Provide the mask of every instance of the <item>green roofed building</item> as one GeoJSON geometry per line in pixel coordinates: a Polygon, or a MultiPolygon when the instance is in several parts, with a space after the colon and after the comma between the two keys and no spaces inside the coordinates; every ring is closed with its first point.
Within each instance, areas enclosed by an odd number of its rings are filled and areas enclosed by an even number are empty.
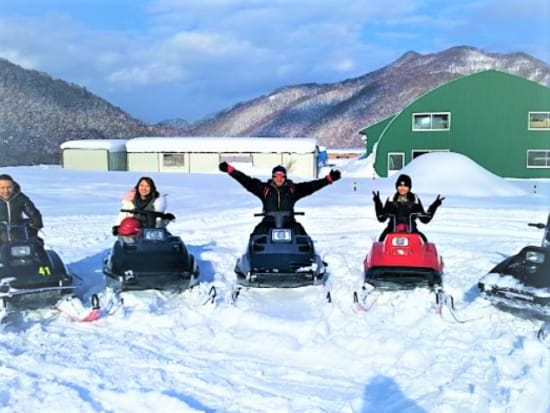
{"type": "Polygon", "coordinates": [[[550,178],[550,88],[524,78],[493,70],[488,70],[459,78],[442,85],[418,98],[400,112],[365,128],[360,133],[366,136],[366,154],[375,153],[374,169],[379,176],[388,176],[399,170],[417,156],[434,151],[449,151],[463,154],[494,174],[504,177],[525,178],[550,178]]]}

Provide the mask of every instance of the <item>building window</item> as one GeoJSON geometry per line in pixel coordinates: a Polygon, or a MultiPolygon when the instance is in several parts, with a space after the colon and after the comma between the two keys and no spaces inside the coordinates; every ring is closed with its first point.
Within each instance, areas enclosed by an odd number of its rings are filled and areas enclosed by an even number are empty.
{"type": "Polygon", "coordinates": [[[550,112],[529,112],[529,121],[528,130],[550,130],[550,112]]]}
{"type": "Polygon", "coordinates": [[[413,131],[441,131],[450,130],[450,113],[446,112],[440,113],[413,113],[412,123],[412,127],[413,131]]]}
{"type": "Polygon", "coordinates": [[[527,150],[527,168],[550,168],[550,150],[527,150]]]}
{"type": "Polygon", "coordinates": [[[163,166],[166,167],[183,167],[185,164],[185,154],[183,153],[164,153],[163,156],[163,166]]]}
{"type": "Polygon", "coordinates": [[[252,154],[239,153],[237,154],[221,154],[220,157],[220,161],[224,161],[230,163],[248,163],[252,164],[252,154]]]}
{"type": "Polygon", "coordinates": [[[438,152],[450,152],[450,150],[446,149],[437,149],[435,150],[426,149],[422,150],[412,150],[412,159],[414,159],[418,157],[427,153],[438,152]]]}
{"type": "Polygon", "coordinates": [[[404,167],[404,153],[388,153],[388,172],[400,170],[404,167]]]}

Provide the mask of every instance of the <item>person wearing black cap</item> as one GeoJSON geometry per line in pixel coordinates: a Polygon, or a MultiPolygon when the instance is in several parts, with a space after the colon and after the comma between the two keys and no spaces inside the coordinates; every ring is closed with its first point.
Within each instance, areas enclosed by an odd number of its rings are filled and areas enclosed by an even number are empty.
{"type": "MultiPolygon", "coordinates": [[[[315,192],[341,178],[341,172],[333,168],[326,177],[319,179],[305,182],[295,183],[288,179],[286,168],[281,165],[275,166],[272,170],[272,178],[265,182],[247,175],[226,162],[220,162],[219,167],[220,171],[227,173],[238,182],[247,190],[261,199],[264,212],[285,211],[294,211],[294,205],[298,200],[315,192]]],[[[253,232],[255,234],[265,233],[275,225],[272,217],[266,216],[256,227],[253,232]]],[[[303,226],[292,218],[284,225],[293,226],[297,233],[306,235],[303,226]]]]}
{"type": "Polygon", "coordinates": [[[434,215],[437,209],[445,198],[438,195],[434,202],[429,206],[427,213],[424,209],[419,197],[411,191],[412,183],[411,177],[405,174],[400,174],[395,184],[396,188],[396,193],[392,196],[388,198],[383,206],[381,201],[379,191],[373,191],[373,199],[377,218],[380,223],[390,219],[389,223],[379,237],[379,241],[383,241],[387,234],[394,231],[394,226],[401,224],[411,224],[411,232],[419,233],[424,240],[427,241],[425,235],[418,231],[416,223],[416,217],[410,219],[410,215],[416,213],[421,214],[418,218],[421,222],[426,224],[430,222],[434,215]],[[395,223],[393,218],[395,216],[395,223]]]}

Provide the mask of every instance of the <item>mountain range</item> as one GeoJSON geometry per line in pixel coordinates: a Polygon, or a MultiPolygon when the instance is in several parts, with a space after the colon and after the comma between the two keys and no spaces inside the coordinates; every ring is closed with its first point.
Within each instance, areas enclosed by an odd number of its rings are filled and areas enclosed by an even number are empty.
{"type": "Polygon", "coordinates": [[[550,87],[550,65],[525,53],[497,54],[466,46],[458,46],[437,53],[423,54],[408,52],[387,66],[359,77],[328,84],[311,83],[287,86],[245,102],[241,102],[208,118],[189,123],[182,119],[174,119],[156,124],[149,124],[134,118],[122,110],[81,87],[33,70],[27,70],[0,58],[0,144],[3,149],[0,153],[0,165],[16,165],[42,163],[54,164],[59,162],[59,144],[69,139],[108,138],[127,138],[139,136],[259,136],[316,137],[322,145],[332,148],[346,148],[363,146],[358,131],[371,124],[399,111],[424,93],[455,78],[483,70],[494,69],[520,76],[550,87]]]}

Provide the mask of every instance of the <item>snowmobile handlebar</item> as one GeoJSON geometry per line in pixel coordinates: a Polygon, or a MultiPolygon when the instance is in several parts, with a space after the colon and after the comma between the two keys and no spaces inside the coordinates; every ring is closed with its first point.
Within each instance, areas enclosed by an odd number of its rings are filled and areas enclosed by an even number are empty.
{"type": "Polygon", "coordinates": [[[24,218],[20,223],[14,224],[10,224],[9,222],[5,221],[0,222],[0,242],[10,242],[15,240],[22,241],[27,240],[31,238],[29,231],[29,220],[24,218]]]}
{"type": "Polygon", "coordinates": [[[305,212],[285,211],[270,211],[272,212],[267,212],[255,213],[254,216],[270,217],[274,219],[276,228],[283,228],[285,222],[285,218],[292,218],[297,215],[305,215],[305,212]]]}
{"type": "Polygon", "coordinates": [[[170,221],[175,219],[175,216],[171,213],[165,213],[157,211],[146,210],[130,209],[121,209],[120,212],[130,213],[134,215],[142,215],[146,217],[152,216],[152,217],[170,220],[170,221]]]}
{"type": "MultiPolygon", "coordinates": [[[[413,220],[417,218],[426,217],[430,217],[430,214],[426,213],[415,212],[408,215],[408,221],[409,231],[411,231],[413,227],[413,220]]],[[[393,222],[394,231],[396,230],[397,226],[397,215],[395,214],[388,214],[388,216],[393,222]]]]}
{"type": "Polygon", "coordinates": [[[271,217],[281,216],[285,217],[287,216],[289,217],[299,215],[303,216],[306,213],[302,212],[284,211],[273,211],[271,212],[266,212],[254,213],[254,216],[273,216],[271,217]]]}
{"type": "Polygon", "coordinates": [[[535,227],[539,229],[542,229],[546,228],[546,225],[542,223],[528,223],[528,226],[535,227]]]}
{"type": "Polygon", "coordinates": [[[171,221],[175,220],[175,216],[171,213],[166,213],[155,211],[148,210],[130,209],[122,209],[119,211],[129,213],[133,215],[140,215],[144,217],[146,222],[146,227],[155,227],[155,222],[156,218],[160,218],[162,220],[171,221]]]}

